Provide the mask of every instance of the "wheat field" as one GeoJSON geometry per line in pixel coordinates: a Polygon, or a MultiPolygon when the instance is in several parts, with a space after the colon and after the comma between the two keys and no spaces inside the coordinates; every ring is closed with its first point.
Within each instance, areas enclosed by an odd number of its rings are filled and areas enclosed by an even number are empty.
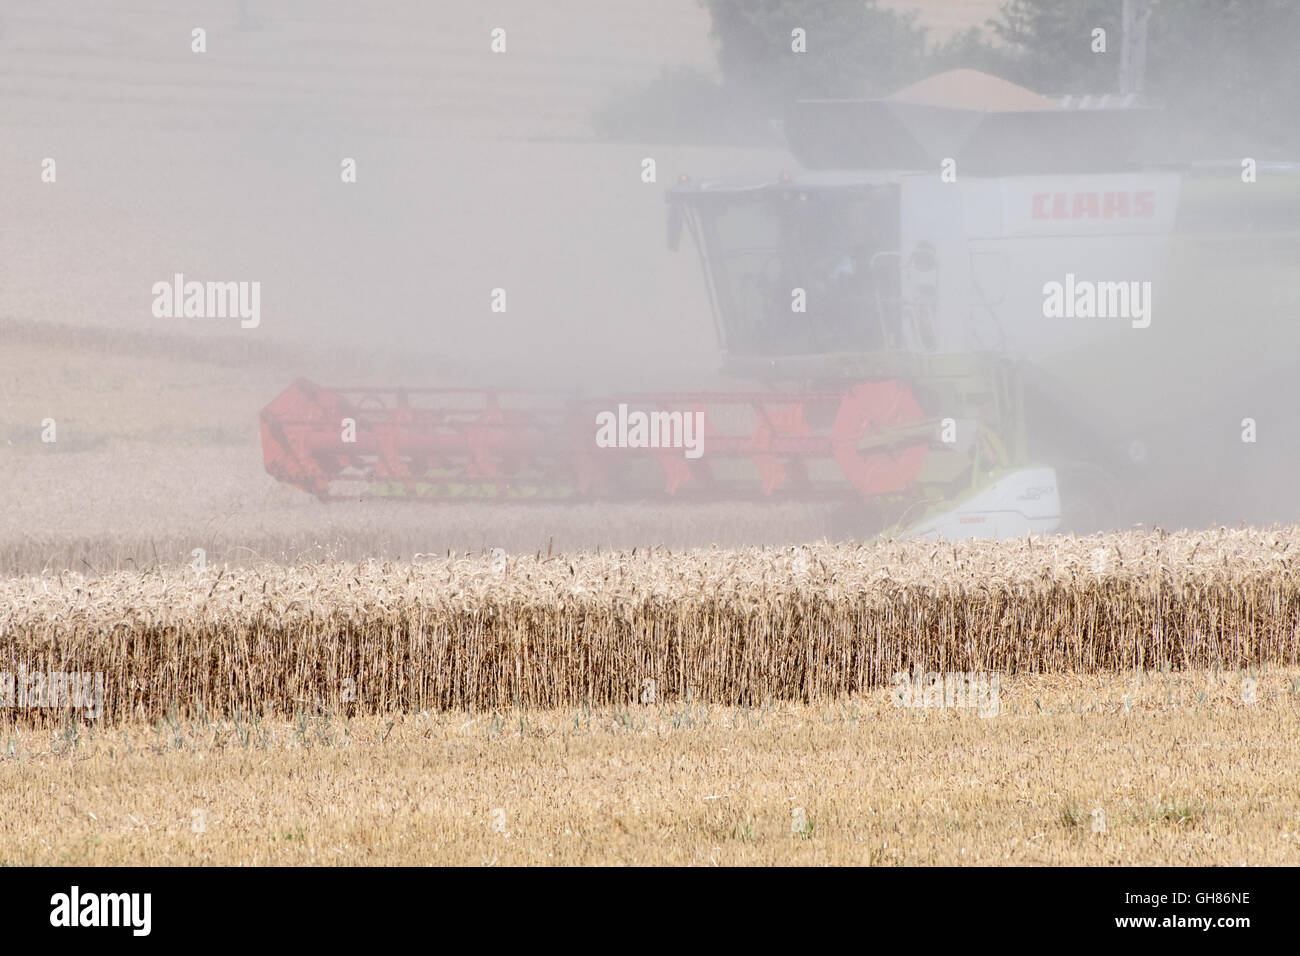
{"type": "Polygon", "coordinates": [[[175,568],[105,574],[56,573],[0,579],[0,699],[14,673],[97,672],[105,685],[99,714],[27,701],[0,707],[0,864],[445,864],[1296,865],[1300,813],[1294,773],[1300,762],[1300,597],[1291,563],[1300,528],[990,541],[553,554],[417,555],[413,561],[175,568]],[[989,710],[916,698],[901,707],[897,672],[991,673],[997,707],[989,710]]]}
{"type": "MultiPolygon", "coordinates": [[[[753,706],[775,701],[814,703],[870,692],[901,671],[1098,674],[1130,670],[1232,669],[1300,664],[1300,594],[1291,562],[1300,530],[1295,528],[939,544],[916,542],[755,549],[435,557],[399,564],[370,562],[239,568],[167,568],[102,575],[49,574],[0,580],[0,668],[103,674],[105,721],[156,720],[166,716],[322,713],[352,716],[418,711],[621,706],[639,700],[753,706]]],[[[47,711],[10,710],[18,721],[49,719],[47,711]]]]}

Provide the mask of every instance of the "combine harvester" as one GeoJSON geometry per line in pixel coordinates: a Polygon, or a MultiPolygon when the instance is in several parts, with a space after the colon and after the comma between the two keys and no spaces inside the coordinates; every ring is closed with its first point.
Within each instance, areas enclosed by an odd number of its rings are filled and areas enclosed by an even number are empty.
{"type": "Polygon", "coordinates": [[[393,497],[444,501],[737,500],[838,501],[837,531],[951,539],[1114,528],[1122,521],[1125,492],[1160,485],[1160,475],[1206,465],[1208,401],[1236,428],[1237,408],[1223,406],[1234,382],[1289,379],[1298,340],[1275,341],[1280,325],[1295,332],[1300,184],[1296,167],[1260,168],[1257,183],[1244,186],[1239,164],[1135,167],[1128,160],[1153,111],[1121,104],[1058,102],[975,72],[957,70],[880,100],[801,102],[786,122],[787,141],[806,172],[753,183],[680,181],[667,195],[669,249],[688,233],[699,251],[727,375],[749,384],[742,390],[593,397],[550,392],[478,389],[332,389],[300,381],[269,403],[261,418],[267,472],[321,498],[393,497]],[[1219,296],[1226,277],[1268,297],[1219,296]]]}

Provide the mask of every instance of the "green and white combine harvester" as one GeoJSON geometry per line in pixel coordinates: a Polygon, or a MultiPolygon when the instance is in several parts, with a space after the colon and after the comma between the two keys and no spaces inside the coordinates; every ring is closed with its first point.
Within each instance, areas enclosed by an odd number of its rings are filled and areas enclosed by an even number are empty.
{"type": "Polygon", "coordinates": [[[727,373],[745,389],[587,397],[509,389],[326,389],[301,380],[263,410],[263,452],[269,472],[325,499],[377,495],[429,500],[568,501],[610,499],[838,501],[837,529],[851,533],[951,539],[1110,529],[1165,506],[1216,507],[1214,494],[1235,482],[1231,453],[1260,417],[1268,419],[1284,471],[1294,464],[1295,357],[1300,341],[1300,165],[1281,163],[1136,164],[1130,159],[1154,111],[1123,105],[1058,103],[978,74],[939,77],[884,100],[801,102],[786,120],[786,138],[805,171],[756,182],[682,180],[668,191],[668,245],[675,251],[688,234],[700,257],[727,373]],[[1000,105],[985,110],[947,104],[940,89],[983,87],[1000,105]],[[681,438],[693,420],[700,425],[698,458],[683,453],[681,438]],[[597,439],[617,408],[618,441],[597,439]],[[650,423],[629,441],[628,418],[650,423]]]}

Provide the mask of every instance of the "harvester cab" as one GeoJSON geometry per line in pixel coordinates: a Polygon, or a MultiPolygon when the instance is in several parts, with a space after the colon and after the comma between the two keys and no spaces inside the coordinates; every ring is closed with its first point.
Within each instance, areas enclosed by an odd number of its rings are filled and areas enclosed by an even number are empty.
{"type": "MultiPolygon", "coordinates": [[[[785,173],[764,184],[680,181],[668,194],[670,249],[684,231],[698,251],[727,374],[758,383],[801,409],[801,426],[812,432],[851,420],[871,420],[871,428],[840,428],[833,441],[852,443],[855,454],[873,453],[872,468],[908,461],[906,485],[850,504],[835,516],[845,530],[958,538],[977,535],[1005,536],[1053,530],[1059,518],[1059,499],[1051,467],[1026,467],[1020,395],[1013,362],[995,349],[962,350],[940,312],[945,243],[916,231],[935,220],[908,211],[937,198],[901,170],[785,173]],[[838,397],[819,406],[806,398],[813,392],[838,397]]],[[[845,469],[850,480],[862,469],[845,469]]]]}
{"type": "Polygon", "coordinates": [[[858,182],[792,180],[787,174],[769,184],[731,187],[682,183],[669,192],[670,220],[686,224],[699,249],[704,250],[720,344],[731,356],[781,358],[849,352],[883,351],[904,346],[899,303],[899,183],[862,177],[858,182]]]}

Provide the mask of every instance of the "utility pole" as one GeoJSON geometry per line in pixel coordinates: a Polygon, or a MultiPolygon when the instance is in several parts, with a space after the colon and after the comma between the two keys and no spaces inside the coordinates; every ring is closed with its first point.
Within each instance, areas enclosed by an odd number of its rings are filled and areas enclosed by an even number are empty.
{"type": "Polygon", "coordinates": [[[1146,37],[1149,12],[1149,0],[1123,0],[1122,19],[1121,57],[1119,79],[1119,93],[1125,97],[1132,95],[1140,101],[1144,93],[1146,60],[1146,37]]]}

